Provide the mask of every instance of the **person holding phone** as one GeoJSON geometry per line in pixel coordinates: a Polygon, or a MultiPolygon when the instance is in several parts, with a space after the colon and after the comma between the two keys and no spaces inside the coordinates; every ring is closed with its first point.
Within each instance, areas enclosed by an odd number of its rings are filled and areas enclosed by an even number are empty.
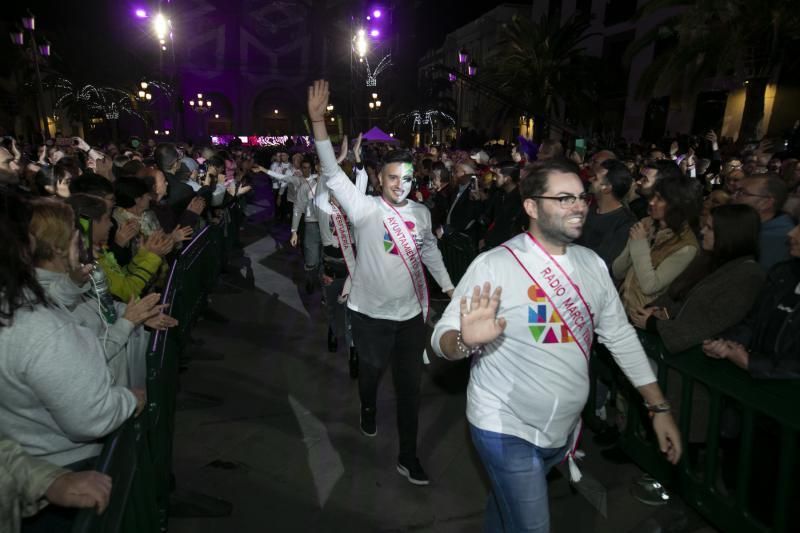
{"type": "Polygon", "coordinates": [[[478,226],[478,221],[483,211],[482,204],[479,199],[476,168],[471,162],[463,161],[455,165],[454,176],[458,188],[455,192],[448,211],[445,226],[445,233],[463,233],[469,235],[477,244],[478,226]]]}

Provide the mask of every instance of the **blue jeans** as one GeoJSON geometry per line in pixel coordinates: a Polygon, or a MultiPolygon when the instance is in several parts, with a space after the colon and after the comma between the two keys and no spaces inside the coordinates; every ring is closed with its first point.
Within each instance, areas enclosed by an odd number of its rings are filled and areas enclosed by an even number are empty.
{"type": "Polygon", "coordinates": [[[528,532],[547,533],[549,529],[549,512],[546,476],[550,469],[564,458],[567,451],[567,445],[560,448],[541,448],[515,436],[492,432],[480,429],[470,424],[471,437],[490,479],[492,491],[488,498],[484,530],[488,533],[507,533],[528,532]]]}

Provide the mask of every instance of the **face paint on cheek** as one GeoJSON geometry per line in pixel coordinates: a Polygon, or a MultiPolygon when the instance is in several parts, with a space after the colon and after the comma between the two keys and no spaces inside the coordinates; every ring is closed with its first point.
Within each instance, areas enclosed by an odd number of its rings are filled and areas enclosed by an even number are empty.
{"type": "Polygon", "coordinates": [[[408,196],[410,194],[413,182],[413,165],[409,163],[403,163],[401,167],[402,171],[401,185],[402,191],[400,198],[397,200],[400,202],[404,201],[408,196]]]}
{"type": "Polygon", "coordinates": [[[413,181],[410,176],[405,176],[407,177],[402,178],[401,185],[402,191],[401,196],[397,201],[402,201],[407,198],[411,191],[413,181]]]}

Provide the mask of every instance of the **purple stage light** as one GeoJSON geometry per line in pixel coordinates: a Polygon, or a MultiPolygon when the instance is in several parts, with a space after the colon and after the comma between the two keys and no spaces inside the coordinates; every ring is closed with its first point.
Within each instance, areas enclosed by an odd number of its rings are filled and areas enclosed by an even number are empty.
{"type": "Polygon", "coordinates": [[[373,37],[377,37],[380,35],[380,31],[378,29],[374,29],[370,31],[370,35],[373,37]]]}
{"type": "Polygon", "coordinates": [[[373,16],[376,18],[380,18],[382,14],[381,10],[377,9],[376,8],[373,12],[373,16]]]}
{"type": "Polygon", "coordinates": [[[139,8],[141,9],[136,9],[135,12],[136,17],[141,18],[146,18],[147,16],[147,12],[143,9],[139,8]]]}

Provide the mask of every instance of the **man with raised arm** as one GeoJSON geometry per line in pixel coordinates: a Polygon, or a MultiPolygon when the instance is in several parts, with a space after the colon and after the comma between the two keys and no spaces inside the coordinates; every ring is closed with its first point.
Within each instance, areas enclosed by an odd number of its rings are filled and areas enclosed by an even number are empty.
{"type": "Polygon", "coordinates": [[[529,230],[476,258],[455,290],[454,297],[435,329],[431,345],[439,355],[452,360],[473,356],[467,395],[467,413],[472,439],[489,475],[492,488],[485,519],[487,531],[549,531],[546,473],[566,456],[573,481],[581,478],[573,458],[580,429],[580,416],[589,392],[589,360],[594,333],[608,348],[629,380],[638,388],[650,412],[660,448],[670,462],[677,463],[681,454],[680,436],[638,338],[627,318],[603,260],[590,249],[571,244],[581,233],[587,212],[586,195],[576,166],[569,161],[550,160],[534,168],[520,184],[523,207],[529,219],[529,230]]]}
{"type": "Polygon", "coordinates": [[[391,364],[395,392],[397,397],[397,419],[399,439],[397,470],[413,484],[427,485],[429,480],[417,457],[418,418],[422,356],[425,346],[425,326],[429,305],[428,291],[423,263],[446,294],[452,294],[453,286],[444,265],[431,229],[430,213],[426,207],[406,199],[412,187],[413,169],[411,155],[396,150],[387,154],[380,172],[382,197],[364,196],[338,166],[326,129],[324,117],[329,98],[328,81],[318,80],[309,88],[308,108],[326,186],[335,197],[354,227],[354,240],[358,251],[348,300],[354,340],[359,356],[359,392],[361,403],[360,429],[368,437],[376,436],[376,399],[378,383],[386,367],[391,364]]]}

